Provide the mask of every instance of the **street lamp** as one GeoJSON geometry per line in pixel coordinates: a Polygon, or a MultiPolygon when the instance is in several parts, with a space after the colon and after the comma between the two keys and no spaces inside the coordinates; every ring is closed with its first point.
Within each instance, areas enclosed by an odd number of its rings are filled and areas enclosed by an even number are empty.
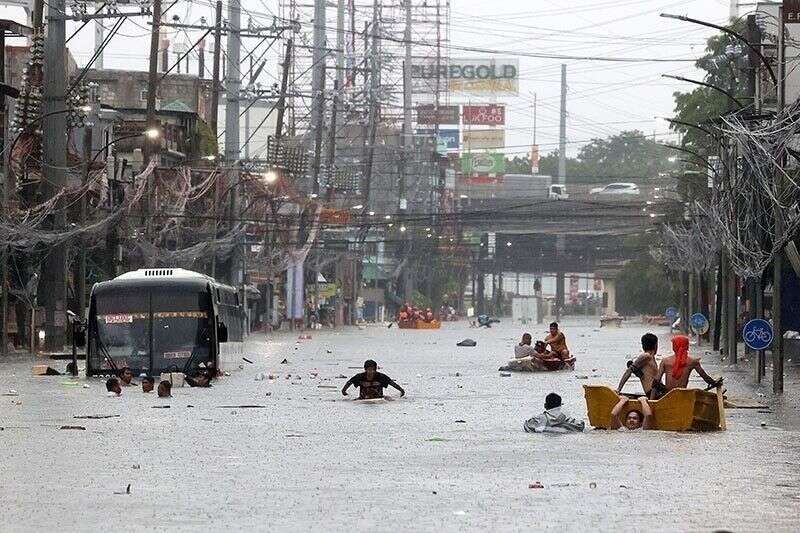
{"type": "Polygon", "coordinates": [[[275,170],[271,169],[266,171],[263,175],[263,179],[267,184],[271,184],[276,182],[279,178],[278,174],[275,170]]]}

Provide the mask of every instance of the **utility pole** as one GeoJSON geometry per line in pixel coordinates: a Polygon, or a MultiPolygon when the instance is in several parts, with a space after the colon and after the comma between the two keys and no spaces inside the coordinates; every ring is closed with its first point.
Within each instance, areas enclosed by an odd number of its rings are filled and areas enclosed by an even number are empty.
{"type": "Polygon", "coordinates": [[[403,67],[403,109],[404,113],[403,130],[401,141],[402,154],[401,161],[402,167],[399,178],[399,210],[403,213],[407,208],[406,189],[409,170],[409,148],[413,146],[411,129],[413,117],[412,102],[412,79],[411,75],[412,63],[411,27],[412,21],[411,0],[405,0],[405,29],[404,34],[405,56],[403,67]]]}
{"type": "MultiPolygon", "coordinates": [[[[225,84],[226,96],[225,158],[225,163],[228,169],[228,185],[231,189],[230,228],[234,227],[234,220],[239,214],[239,197],[240,133],[239,129],[241,74],[239,69],[240,61],[240,49],[241,7],[240,0],[229,0],[228,9],[227,53],[228,61],[228,66],[225,84]]],[[[232,284],[241,286],[244,315],[244,325],[248,325],[247,296],[244,267],[246,251],[245,247],[246,233],[241,236],[242,241],[235,249],[230,264],[229,279],[232,284]],[[237,255],[240,262],[241,269],[237,268],[237,255]]],[[[245,333],[249,334],[248,328],[244,328],[245,333]]]]}
{"type": "MultiPolygon", "coordinates": [[[[161,0],[153,0],[153,5],[148,80],[146,119],[148,129],[159,127],[156,112],[156,101],[158,85],[158,54],[160,42],[161,0]]],[[[153,211],[153,195],[155,169],[147,178],[146,219],[146,232],[149,240],[152,233],[151,215],[153,211]]],[[[156,157],[160,151],[160,139],[152,139],[147,135],[145,138],[143,158],[145,167],[150,164],[152,158],[156,157]]],[[[146,262],[150,264],[151,258],[146,262]]]]}
{"type": "MultiPolygon", "coordinates": [[[[559,135],[559,158],[558,183],[563,186],[566,180],[566,120],[567,116],[566,105],[567,84],[566,79],[566,64],[561,64],[561,97],[560,112],[559,135]]],[[[556,236],[556,253],[558,257],[558,267],[556,275],[556,320],[560,320],[560,315],[561,309],[564,304],[564,283],[565,279],[562,265],[566,244],[564,235],[560,234],[556,236]]]]}
{"type": "Polygon", "coordinates": [[[326,0],[314,0],[314,16],[312,62],[312,100],[311,129],[314,134],[314,151],[312,167],[312,192],[317,195],[319,191],[321,156],[321,146],[323,134],[324,96],[325,75],[327,51],[325,50],[326,44],[326,0]]]}
{"type": "Polygon", "coordinates": [[[566,99],[567,90],[566,73],[567,71],[566,64],[561,64],[561,88],[560,111],[559,136],[559,161],[558,176],[559,184],[564,185],[566,173],[566,119],[567,115],[566,106],[566,99]]]}
{"type": "MultiPolygon", "coordinates": [[[[773,332],[772,350],[773,368],[773,393],[782,394],[784,390],[784,362],[782,328],[783,249],[778,249],[773,258],[773,287],[772,306],[773,332]]],[[[778,8],[778,31],[777,116],[779,122],[784,116],[785,94],[785,25],[783,17],[783,6],[778,8]]],[[[784,156],[781,157],[775,172],[775,187],[778,200],[774,205],[775,215],[775,241],[779,242],[783,237],[784,229],[781,201],[782,201],[784,156]]]]}
{"type": "Polygon", "coordinates": [[[366,151],[364,181],[362,188],[362,203],[364,212],[369,211],[369,201],[372,176],[372,170],[374,159],[374,151],[377,128],[377,96],[378,88],[379,52],[378,48],[380,39],[379,18],[380,0],[374,0],[373,7],[372,30],[372,53],[370,58],[368,99],[369,103],[368,133],[366,141],[366,151]]]}
{"type": "MultiPolygon", "coordinates": [[[[401,143],[402,154],[400,162],[402,166],[398,186],[399,211],[402,217],[408,209],[406,194],[408,179],[412,162],[414,158],[410,156],[413,152],[412,122],[413,118],[412,99],[413,99],[411,70],[413,61],[412,54],[411,32],[412,18],[412,9],[411,0],[405,0],[405,27],[404,34],[405,56],[403,67],[403,106],[404,116],[401,143]]],[[[411,275],[411,267],[407,264],[402,271],[403,301],[408,302],[413,298],[413,279],[411,275]]],[[[406,232],[403,240],[401,261],[407,260],[409,254],[410,234],[406,232]]]]}
{"type": "MultiPolygon", "coordinates": [[[[95,28],[94,45],[95,51],[98,55],[93,66],[98,70],[102,70],[104,67],[103,56],[103,52],[100,48],[104,40],[104,30],[105,30],[102,19],[95,19],[95,28]]],[[[95,14],[101,14],[104,8],[100,7],[95,14]]]]}
{"type": "MultiPolygon", "coordinates": [[[[47,11],[47,33],[45,47],[43,110],[43,171],[45,178],[43,182],[44,198],[51,199],[66,186],[67,124],[65,39],[65,0],[52,0],[47,11]]],[[[53,246],[49,251],[43,265],[42,286],[38,292],[42,297],[45,308],[45,350],[50,351],[62,351],[65,343],[67,252],[66,243],[53,246]]],[[[64,206],[60,204],[53,215],[52,224],[55,231],[63,230],[66,222],[64,206]]]]}
{"type": "Polygon", "coordinates": [[[217,139],[218,131],[218,115],[220,84],[220,67],[221,45],[222,4],[221,0],[216,2],[213,60],[211,108],[212,115],[210,118],[211,128],[214,135],[214,139],[217,139]]]}

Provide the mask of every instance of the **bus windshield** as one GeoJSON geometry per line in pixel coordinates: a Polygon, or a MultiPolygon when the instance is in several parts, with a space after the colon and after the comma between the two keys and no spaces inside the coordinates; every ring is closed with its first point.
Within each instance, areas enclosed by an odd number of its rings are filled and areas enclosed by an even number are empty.
{"type": "Polygon", "coordinates": [[[117,369],[127,366],[142,372],[173,370],[182,371],[188,366],[195,369],[200,363],[207,363],[212,359],[210,321],[212,314],[210,292],[178,286],[139,288],[120,288],[95,296],[96,326],[95,367],[110,369],[112,363],[106,360],[109,356],[117,369]]]}

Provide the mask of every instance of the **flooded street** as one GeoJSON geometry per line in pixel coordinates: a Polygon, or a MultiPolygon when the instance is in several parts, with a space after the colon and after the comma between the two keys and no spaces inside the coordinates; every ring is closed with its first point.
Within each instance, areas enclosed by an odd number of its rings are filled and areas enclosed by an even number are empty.
{"type": "MultiPolygon", "coordinates": [[[[206,389],[178,388],[168,401],[130,387],[118,398],[107,398],[102,379],[80,380],[90,387],[67,385],[68,377],[31,377],[29,359],[0,366],[0,393],[16,389],[20,396],[0,396],[0,506],[0,530],[100,530],[111,524],[133,530],[207,530],[215,528],[274,531],[464,531],[583,530],[664,531],[797,531],[799,506],[798,431],[783,429],[779,419],[753,410],[728,410],[728,432],[698,434],[591,432],[573,435],[524,434],[522,421],[542,411],[545,393],[561,393],[566,409],[576,416],[586,416],[582,385],[589,382],[616,385],[627,357],[637,353],[644,326],[598,330],[594,324],[564,322],[569,346],[578,359],[575,372],[502,375],[496,370],[510,355],[521,331],[507,322],[490,329],[470,330],[465,322],[445,324],[441,331],[417,331],[377,326],[336,332],[312,332],[310,341],[287,334],[265,343],[263,334],[251,337],[247,357],[255,362],[206,389]],[[407,390],[407,397],[382,404],[360,404],[340,395],[345,379],[356,373],[368,357],[407,390]],[[467,336],[479,342],[476,348],[459,348],[454,345],[467,336]],[[104,419],[74,419],[86,415],[120,415],[104,419]],[[61,425],[82,425],[86,430],[60,430],[61,425]],[[538,480],[545,488],[528,488],[538,480]]],[[[728,384],[728,395],[746,396],[753,393],[735,383],[728,384]]],[[[669,335],[657,328],[663,349],[669,335]]],[[[542,325],[530,328],[535,337],[544,333],[542,325]]],[[[708,371],[717,376],[721,370],[710,363],[708,371]]]]}

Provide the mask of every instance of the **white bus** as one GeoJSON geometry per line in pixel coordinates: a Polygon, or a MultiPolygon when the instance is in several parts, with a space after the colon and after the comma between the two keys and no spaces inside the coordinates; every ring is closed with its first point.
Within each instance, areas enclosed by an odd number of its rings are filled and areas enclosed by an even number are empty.
{"type": "Polygon", "coordinates": [[[157,375],[167,371],[177,371],[192,375],[202,368],[218,371],[224,371],[234,367],[243,357],[243,312],[238,293],[233,287],[219,283],[211,277],[192,271],[176,268],[153,268],[134,271],[123,274],[112,280],[95,284],[91,292],[87,330],[87,375],[105,375],[115,373],[123,367],[130,367],[135,374],[157,375]]]}

